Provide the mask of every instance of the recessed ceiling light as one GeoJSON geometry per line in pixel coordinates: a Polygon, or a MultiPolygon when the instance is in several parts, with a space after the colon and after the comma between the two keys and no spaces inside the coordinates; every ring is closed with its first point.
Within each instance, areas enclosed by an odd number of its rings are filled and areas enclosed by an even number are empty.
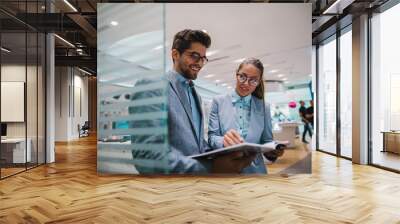
{"type": "Polygon", "coordinates": [[[159,45],[155,47],[154,46],[153,50],[159,50],[163,48],[163,45],[159,45]]]}
{"type": "Polygon", "coordinates": [[[245,60],[247,58],[239,58],[239,59],[232,61],[235,63],[239,63],[245,60]]]}
{"type": "Polygon", "coordinates": [[[287,79],[289,78],[283,78],[280,80],[285,81],[289,80],[287,79]]]}
{"type": "Polygon", "coordinates": [[[278,74],[277,76],[280,78],[286,76],[283,74],[278,74]]]}
{"type": "Polygon", "coordinates": [[[230,86],[226,87],[229,89],[232,89],[232,87],[230,86]]]}
{"type": "Polygon", "coordinates": [[[53,35],[68,45],[74,48],[75,48],[75,45],[74,45],[65,39],[60,36],[56,34],[53,35]]]}
{"type": "Polygon", "coordinates": [[[213,51],[209,51],[206,53],[206,57],[207,55],[208,57],[213,55],[219,52],[219,50],[211,50],[213,51]]]}
{"type": "Polygon", "coordinates": [[[221,82],[221,80],[218,80],[218,79],[214,81],[217,83],[221,82]]]}
{"type": "Polygon", "coordinates": [[[224,83],[220,86],[227,86],[229,84],[226,83],[224,83]]]}
{"type": "Polygon", "coordinates": [[[93,75],[87,71],[82,69],[78,67],[78,71],[79,70],[84,73],[89,75],[93,75]]]}
{"type": "MultiPolygon", "coordinates": [[[[326,14],[332,13],[335,14],[339,14],[338,9],[339,11],[340,6],[340,2],[343,0],[337,0],[332,3],[334,4],[332,4],[326,9],[321,13],[325,15],[326,14]]],[[[346,4],[345,2],[344,4],[346,4]]]]}
{"type": "Polygon", "coordinates": [[[10,53],[12,51],[6,48],[2,47],[1,46],[1,51],[3,51],[7,53],[10,53]]]}
{"type": "Polygon", "coordinates": [[[45,5],[42,5],[41,8],[43,10],[47,9],[46,8],[45,5]]]}
{"type": "Polygon", "coordinates": [[[210,78],[215,76],[215,74],[208,74],[210,75],[206,75],[205,78],[210,78]]]}
{"type": "Polygon", "coordinates": [[[273,70],[271,70],[270,73],[275,73],[279,71],[280,70],[275,69],[273,70]]]}
{"type": "Polygon", "coordinates": [[[66,0],[63,1],[73,10],[73,11],[78,12],[78,11],[71,3],[66,0]]]}
{"type": "Polygon", "coordinates": [[[311,74],[308,76],[312,77],[314,75],[311,74]]]}
{"type": "Polygon", "coordinates": [[[113,26],[117,26],[119,23],[116,21],[112,21],[109,23],[113,26]]]}

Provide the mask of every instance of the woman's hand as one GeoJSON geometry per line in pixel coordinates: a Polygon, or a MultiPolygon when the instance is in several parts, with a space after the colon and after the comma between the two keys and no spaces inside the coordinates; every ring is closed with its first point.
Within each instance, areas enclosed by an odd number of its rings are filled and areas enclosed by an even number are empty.
{"type": "Polygon", "coordinates": [[[227,147],[233,145],[239,144],[244,142],[243,138],[240,135],[236,130],[232,129],[230,129],[224,136],[223,143],[224,147],[227,147]]]}

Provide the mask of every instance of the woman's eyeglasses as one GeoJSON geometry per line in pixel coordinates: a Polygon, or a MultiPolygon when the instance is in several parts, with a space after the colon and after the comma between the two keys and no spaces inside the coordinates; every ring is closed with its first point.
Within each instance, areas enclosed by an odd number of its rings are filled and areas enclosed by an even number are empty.
{"type": "Polygon", "coordinates": [[[250,85],[254,87],[258,86],[258,85],[260,81],[261,80],[253,78],[249,78],[244,74],[238,73],[237,76],[238,81],[241,83],[245,83],[247,80],[249,84],[250,85]]]}
{"type": "Polygon", "coordinates": [[[190,51],[187,52],[188,54],[191,58],[191,59],[197,63],[201,60],[203,64],[206,64],[208,62],[208,58],[205,56],[201,56],[199,53],[195,52],[188,52],[190,51]]]}

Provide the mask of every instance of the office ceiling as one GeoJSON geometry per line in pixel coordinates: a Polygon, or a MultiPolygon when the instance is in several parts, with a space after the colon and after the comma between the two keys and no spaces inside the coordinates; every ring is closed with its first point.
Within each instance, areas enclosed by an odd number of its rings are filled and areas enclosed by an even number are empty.
{"type": "MultiPolygon", "coordinates": [[[[217,89],[221,87],[229,88],[235,86],[235,72],[243,58],[252,57],[259,58],[265,66],[264,80],[275,80],[294,83],[311,81],[311,49],[311,5],[277,4],[251,4],[241,5],[224,3],[211,5],[203,4],[168,4],[165,11],[166,15],[166,41],[170,43],[176,32],[186,28],[201,29],[207,30],[212,39],[212,44],[208,52],[211,61],[201,70],[199,84],[208,89],[217,89]],[[203,17],[206,11],[207,16],[203,17]]],[[[168,64],[173,64],[167,54],[168,64]]],[[[219,92],[227,90],[223,88],[219,92]]]]}
{"type": "Polygon", "coordinates": [[[311,15],[311,5],[263,4],[238,5],[225,3],[223,4],[167,4],[164,13],[161,7],[154,7],[150,4],[134,5],[105,5],[99,9],[98,32],[99,38],[98,51],[109,59],[101,61],[101,68],[97,69],[107,81],[114,79],[121,82],[122,73],[139,74],[151,70],[158,71],[164,68],[163,54],[162,47],[164,42],[163,31],[165,30],[167,70],[171,68],[170,51],[170,43],[175,33],[189,27],[193,29],[205,29],[212,38],[212,45],[208,52],[209,62],[202,70],[196,83],[205,94],[222,93],[233,87],[235,70],[243,57],[256,57],[262,60],[265,65],[265,75],[264,79],[294,82],[309,82],[311,71],[311,15]],[[136,66],[129,66],[129,69],[123,70],[124,65],[115,62],[104,64],[111,58],[123,61],[128,61],[136,66]],[[118,26],[112,26],[111,22],[118,22],[118,26]],[[297,19],[288,20],[290,16],[297,19]],[[165,13],[165,21],[161,14],[165,13]],[[129,15],[135,15],[131,20],[129,15]],[[203,16],[207,11],[207,17],[203,16]]]}
{"type": "MultiPolygon", "coordinates": [[[[156,1],[144,0],[140,1],[136,0],[127,1],[109,0],[72,0],[64,1],[60,0],[54,1],[49,1],[54,13],[51,14],[45,13],[50,11],[49,7],[46,8],[45,0],[37,1],[32,1],[2,0],[0,3],[0,18],[2,26],[2,31],[18,32],[18,29],[25,27],[24,22],[30,26],[43,31],[54,32],[66,40],[74,44],[77,47],[72,49],[66,43],[58,38],[56,38],[56,63],[59,65],[82,66],[94,71],[96,71],[97,61],[96,54],[97,50],[97,3],[142,2],[167,2],[162,0],[156,1]],[[75,49],[82,49],[80,55],[75,49]],[[32,14],[23,14],[27,12],[32,14]]],[[[272,60],[278,68],[279,63],[282,70],[276,74],[270,74],[270,79],[281,78],[273,76],[284,72],[292,74],[288,79],[294,80],[304,73],[304,69],[302,70],[296,65],[289,63],[281,58],[286,58],[282,52],[301,51],[301,46],[293,46],[283,49],[279,52],[270,50],[258,51],[258,49],[254,52],[239,53],[241,46],[230,41],[229,45],[219,47],[218,41],[218,35],[213,34],[217,44],[213,46],[224,50],[210,56],[214,61],[209,64],[204,70],[202,75],[212,72],[211,68],[219,68],[218,73],[223,73],[228,75],[232,71],[228,63],[238,57],[239,54],[255,56],[260,55],[266,55],[264,63],[269,64],[272,60]]],[[[313,23],[312,32],[314,41],[320,36],[329,35],[329,32],[324,34],[325,31],[344,15],[337,16],[325,15],[321,15],[324,10],[334,4],[335,0],[259,0],[247,1],[239,0],[235,1],[211,0],[205,2],[258,2],[281,3],[312,3],[312,19],[310,19],[313,23]]],[[[346,2],[350,2],[350,6],[341,10],[345,13],[355,13],[381,5],[388,0],[356,0],[352,1],[346,0],[346,2]]],[[[273,19],[278,23],[291,17],[287,15],[287,18],[277,19],[273,19]]],[[[21,38],[12,38],[10,33],[8,39],[17,41],[21,38]]],[[[20,45],[16,43],[13,45],[20,45]]]]}

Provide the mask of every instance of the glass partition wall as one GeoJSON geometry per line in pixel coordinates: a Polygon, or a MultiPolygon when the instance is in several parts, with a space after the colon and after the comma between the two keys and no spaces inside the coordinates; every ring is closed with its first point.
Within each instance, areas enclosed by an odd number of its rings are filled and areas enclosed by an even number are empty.
{"type": "MultiPolygon", "coordinates": [[[[0,13],[0,38],[1,54],[0,59],[1,103],[0,107],[1,133],[0,156],[0,179],[4,178],[37,166],[41,164],[45,163],[45,71],[44,67],[45,63],[45,35],[32,27],[24,23],[19,21],[11,15],[2,10],[0,13]]],[[[39,12],[39,0],[28,4],[25,2],[18,2],[18,7],[21,12],[28,12],[32,13],[39,12]]],[[[0,8],[1,6],[6,3],[0,3],[0,8]]]]}
{"type": "Polygon", "coordinates": [[[340,38],[340,90],[340,155],[348,158],[352,158],[352,38],[351,25],[342,31],[340,38]]]}
{"type": "Polygon", "coordinates": [[[317,121],[317,150],[349,159],[352,157],[352,49],[352,27],[349,25],[332,36],[321,42],[318,46],[317,53],[318,73],[317,86],[318,84],[317,112],[318,116],[317,121]]]}
{"type": "Polygon", "coordinates": [[[371,142],[370,157],[370,163],[377,166],[400,172],[400,101],[398,98],[400,94],[400,66],[398,54],[400,51],[400,32],[398,28],[398,24],[400,20],[400,3],[380,13],[374,14],[371,19],[371,52],[372,66],[370,84],[371,91],[370,104],[371,104],[370,111],[370,138],[371,142]]]}
{"type": "Polygon", "coordinates": [[[98,25],[99,29],[98,36],[98,108],[98,151],[97,170],[101,173],[122,173],[126,174],[161,173],[168,173],[168,157],[169,149],[168,145],[167,106],[167,90],[168,84],[164,78],[166,69],[165,54],[165,33],[164,20],[165,10],[165,4],[98,4],[98,25]],[[135,15],[134,22],[125,19],[124,15],[135,15]],[[119,26],[109,26],[110,21],[119,21],[119,26]],[[136,29],[129,29],[134,25],[136,29]]]}
{"type": "Polygon", "coordinates": [[[334,154],[336,154],[336,143],[337,139],[336,136],[337,132],[336,117],[336,103],[337,99],[336,84],[337,80],[336,67],[336,36],[333,36],[320,44],[318,48],[318,92],[318,149],[324,151],[334,154]]]}
{"type": "MultiPolygon", "coordinates": [[[[400,21],[400,4],[393,4],[389,3],[375,10],[369,19],[370,25],[369,37],[370,43],[368,51],[370,57],[369,96],[369,155],[368,164],[400,173],[400,102],[397,98],[400,93],[400,65],[398,61],[398,52],[400,52],[398,21],[400,21]]],[[[352,36],[351,25],[336,33],[338,37],[328,39],[319,44],[317,53],[318,57],[318,98],[317,106],[318,110],[317,145],[318,150],[334,154],[348,159],[352,159],[352,116],[352,52],[352,36]],[[336,110],[329,110],[337,104],[336,110]],[[340,56],[335,61],[336,54],[340,56]],[[328,75],[329,71],[334,74],[328,75]]]]}
{"type": "Polygon", "coordinates": [[[27,155],[27,149],[26,138],[25,97],[27,69],[26,60],[27,56],[26,51],[26,32],[18,32],[8,33],[2,32],[1,37],[2,54],[1,59],[1,107],[0,105],[1,115],[2,134],[1,141],[1,177],[8,176],[22,171],[26,169],[26,164],[25,159],[30,156],[30,150],[27,155]]]}

